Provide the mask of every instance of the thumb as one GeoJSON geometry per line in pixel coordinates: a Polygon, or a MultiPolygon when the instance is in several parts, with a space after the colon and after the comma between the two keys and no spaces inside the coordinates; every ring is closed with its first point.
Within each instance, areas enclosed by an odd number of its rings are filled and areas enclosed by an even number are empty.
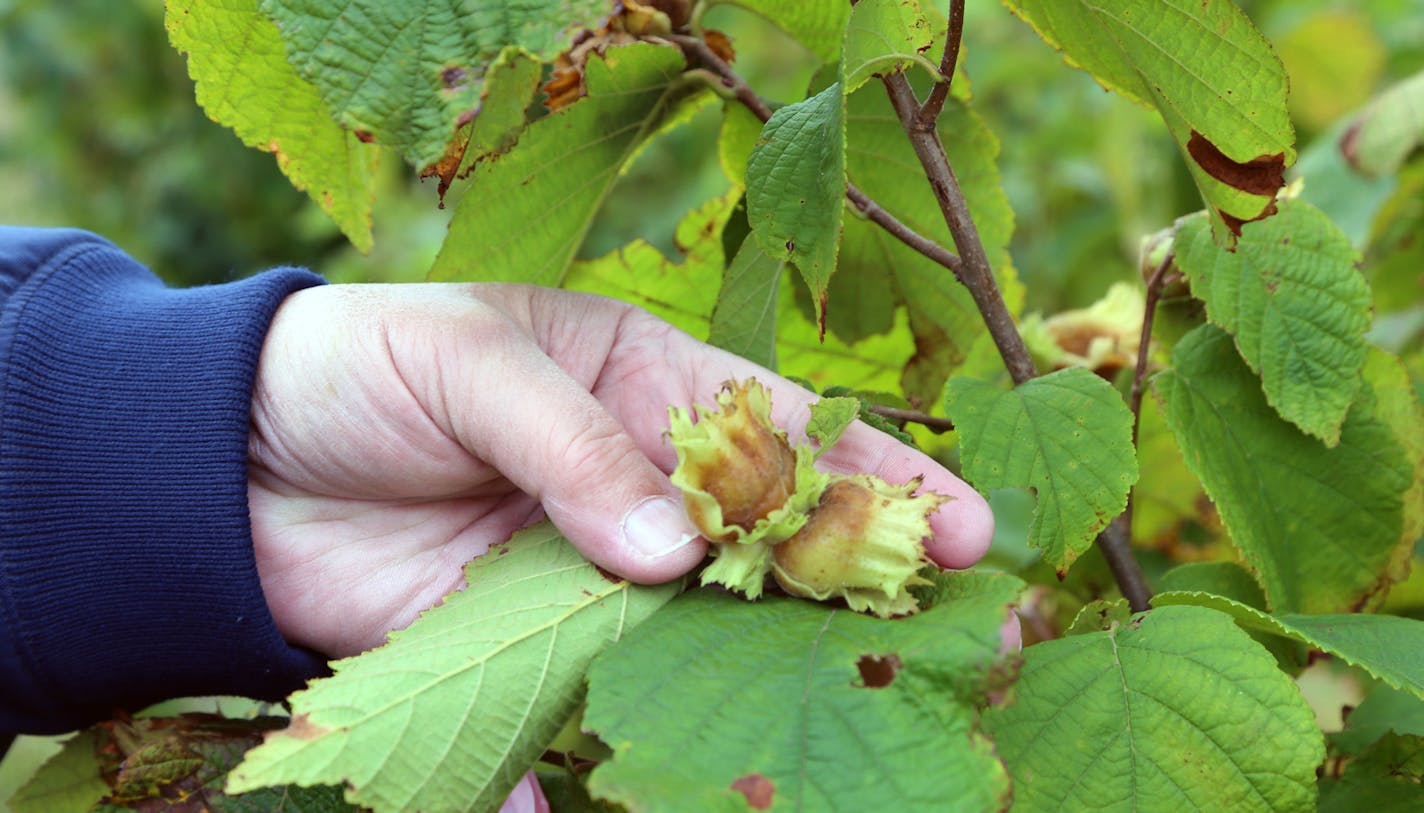
{"type": "Polygon", "coordinates": [[[484,362],[477,402],[447,398],[447,404],[469,404],[463,415],[453,415],[456,433],[467,448],[500,471],[511,483],[540,501],[549,519],[585,556],[606,569],[636,582],[657,583],[681,576],[702,560],[707,549],[685,512],[668,477],[651,462],[625,430],[598,400],[531,342],[526,347],[507,349],[484,362]]]}

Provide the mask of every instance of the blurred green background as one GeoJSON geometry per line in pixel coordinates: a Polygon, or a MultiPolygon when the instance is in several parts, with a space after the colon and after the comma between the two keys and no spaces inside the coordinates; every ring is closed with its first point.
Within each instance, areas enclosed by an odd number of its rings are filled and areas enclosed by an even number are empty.
{"type": "MultiPolygon", "coordinates": [[[[449,212],[437,208],[434,183],[422,184],[392,156],[384,158],[375,221],[376,250],[369,256],[358,255],[308,199],[288,185],[271,156],[246,148],[196,106],[183,59],[167,45],[160,0],[75,0],[61,4],[33,0],[0,0],[0,222],[87,227],[108,236],[176,284],[220,281],[278,264],[301,264],[343,281],[419,279],[442,239],[449,212]]],[[[1112,282],[1135,274],[1140,237],[1201,206],[1169,138],[1155,116],[1105,92],[1083,73],[1071,69],[1027,27],[996,3],[971,1],[965,44],[976,104],[1003,140],[1002,172],[1019,221],[1011,252],[1029,291],[1028,310],[1054,311],[1095,301],[1112,282]]],[[[1375,235],[1420,224],[1419,187],[1393,178],[1371,181],[1348,171],[1332,148],[1341,120],[1384,88],[1424,69],[1424,0],[1260,0],[1241,4],[1278,48],[1292,78],[1292,108],[1310,181],[1305,194],[1332,213],[1363,248],[1375,235]]],[[[716,111],[709,109],[647,151],[620,183],[613,203],[595,225],[581,254],[592,257],[639,236],[670,251],[673,226],[685,210],[721,191],[715,160],[716,111]]],[[[799,47],[739,9],[718,6],[705,20],[734,34],[741,69],[764,96],[783,102],[798,99],[816,65],[799,47]]],[[[1421,299],[1416,274],[1402,273],[1400,296],[1421,299]]]]}

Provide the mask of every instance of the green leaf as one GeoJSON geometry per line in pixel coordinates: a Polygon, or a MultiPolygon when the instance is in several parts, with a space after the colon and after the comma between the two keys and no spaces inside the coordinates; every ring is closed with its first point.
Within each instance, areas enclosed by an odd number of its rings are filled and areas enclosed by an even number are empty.
{"type": "Polygon", "coordinates": [[[755,239],[749,235],[725,271],[715,307],[712,312],[708,338],[710,344],[730,351],[772,370],[776,370],[776,316],[780,286],[784,263],[769,256],[759,248],[755,239]]]}
{"type": "Polygon", "coordinates": [[[806,427],[806,434],[817,442],[816,458],[820,456],[832,447],[851,423],[856,420],[861,410],[861,401],[856,397],[842,396],[840,397],[823,397],[810,407],[810,417],[806,427]]]}
{"type": "Polygon", "coordinates": [[[1288,80],[1283,66],[1268,42],[1231,0],[1121,0],[1109,4],[1095,0],[1008,0],[1008,5],[1053,46],[1063,51],[1067,61],[1091,73],[1102,85],[1159,112],[1186,157],[1188,168],[1210,209],[1234,232],[1243,222],[1268,217],[1285,168],[1295,161],[1294,135],[1286,105],[1288,80]]]}
{"type": "Polygon", "coordinates": [[[845,159],[845,99],[838,81],[814,96],[776,111],[765,125],[747,163],[747,216],[760,247],[771,258],[795,263],[816,299],[818,320],[826,305],[826,292],[840,242],[846,180],[845,159]]]}
{"type": "Polygon", "coordinates": [[[1007,800],[1007,783],[990,743],[976,731],[976,705],[1003,677],[998,670],[999,627],[1023,583],[999,575],[947,603],[904,619],[885,621],[796,599],[766,599],[753,603],[703,589],[682,596],[594,664],[589,676],[589,706],[585,721],[614,751],[615,757],[595,770],[590,787],[595,795],[641,811],[739,811],[751,806],[760,810],[932,810],[998,810],[1007,800]]]}
{"type": "Polygon", "coordinates": [[[853,7],[847,26],[842,58],[846,93],[853,92],[875,75],[887,75],[905,70],[915,64],[922,64],[935,78],[939,76],[938,66],[924,55],[934,42],[934,30],[927,19],[919,0],[862,0],[853,7]]]}
{"type": "Polygon", "coordinates": [[[782,29],[824,62],[831,63],[839,59],[847,20],[851,10],[851,5],[834,2],[807,2],[803,0],[711,0],[708,5],[731,4],[753,11],[782,29]]]}
{"type": "Polygon", "coordinates": [[[1414,694],[1384,685],[1378,685],[1358,705],[1347,713],[1344,730],[1328,736],[1332,749],[1348,754],[1359,754],[1390,732],[1424,737],[1424,701],[1414,694]]]}
{"type": "Polygon", "coordinates": [[[63,748],[44,763],[15,793],[9,800],[9,808],[16,813],[47,813],[51,811],[87,811],[108,792],[109,786],[101,775],[102,767],[98,758],[98,748],[105,732],[97,728],[84,731],[65,741],[63,748]]]}
{"type": "Polygon", "coordinates": [[[1318,813],[1356,813],[1361,810],[1376,813],[1422,813],[1424,806],[1424,737],[1389,734],[1363,754],[1349,761],[1339,779],[1322,779],[1318,813]]]}
{"type": "Polygon", "coordinates": [[[303,190],[328,214],[357,249],[366,253],[372,248],[371,217],[377,151],[337,124],[315,86],[302,78],[288,62],[278,28],[258,12],[258,0],[174,0],[166,5],[165,22],[173,48],[188,55],[188,71],[195,83],[197,100],[211,119],[233,130],[245,145],[274,154],[281,169],[297,189],[303,190]]]}
{"type": "Polygon", "coordinates": [[[395,148],[420,169],[440,160],[462,117],[479,108],[487,68],[505,46],[517,46],[545,62],[565,48],[576,31],[595,27],[608,10],[607,0],[533,0],[517,3],[453,3],[442,0],[354,2],[350,0],[260,0],[262,11],[278,24],[292,65],[316,87],[343,127],[395,148]]]}
{"type": "Polygon", "coordinates": [[[1189,605],[1207,607],[1232,615],[1244,627],[1288,638],[1334,655],[1394,687],[1424,698],[1424,621],[1388,615],[1361,614],[1309,615],[1293,613],[1270,614],[1224,597],[1198,592],[1162,592],[1153,597],[1153,606],[1189,605]]]}
{"type": "Polygon", "coordinates": [[[1124,509],[1128,492],[1139,475],[1131,441],[1131,414],[1112,385],[1083,368],[1069,368],[1031,380],[1007,392],[981,381],[959,377],[950,380],[946,393],[946,409],[960,435],[963,474],[979,491],[1010,487],[1032,488],[1037,494],[1037,508],[1029,533],[1030,544],[1043,550],[1045,560],[1063,574],[1103,528],[1124,509]]]}
{"type": "Polygon", "coordinates": [[[1338,612],[1359,608],[1388,585],[1387,573],[1399,547],[1411,544],[1402,497],[1413,487],[1415,472],[1390,425],[1380,416],[1400,400],[1413,401],[1408,391],[1396,392],[1366,379],[1343,426],[1338,446],[1327,448],[1280,418],[1266,403],[1255,378],[1234,351],[1229,334],[1205,324],[1182,338],[1172,353],[1172,367],[1153,380],[1189,468],[1199,477],[1226,525],[1245,565],[1255,572],[1273,611],[1338,612]]]}
{"type": "Polygon", "coordinates": [[[581,698],[583,675],[594,656],[667,601],[678,590],[675,584],[648,589],[612,580],[587,561],[547,523],[522,532],[467,566],[468,589],[454,594],[380,648],[333,664],[334,677],[318,680],[290,698],[294,723],[249,753],[227,784],[230,792],[243,792],[277,784],[346,783],[348,801],[382,810],[452,811],[496,808],[571,715],[581,698]]]}
{"type": "Polygon", "coordinates": [[[1340,144],[1340,149],[1352,166],[1371,177],[1389,176],[1398,171],[1408,156],[1424,145],[1424,70],[1381,93],[1353,122],[1340,144]]]}
{"type": "Polygon", "coordinates": [[[424,175],[434,175],[440,178],[440,206],[457,206],[470,184],[455,182],[469,176],[477,164],[503,154],[515,146],[526,125],[526,111],[533,102],[539,87],[543,66],[536,58],[518,48],[507,48],[487,67],[478,115],[459,129],[440,162],[424,171],[424,175]]]}
{"type": "Polygon", "coordinates": [[[1235,562],[1194,562],[1177,566],[1163,574],[1153,585],[1158,592],[1186,591],[1210,593],[1228,598],[1254,608],[1263,610],[1266,606],[1265,596],[1260,586],[1248,571],[1235,562]]]}
{"type": "Polygon", "coordinates": [[[1048,641],[1026,648],[1013,704],[987,712],[983,721],[1013,777],[1015,810],[1182,811],[1276,811],[1312,809],[1316,770],[1325,752],[1312,712],[1289,677],[1278,671],[1273,660],[1226,616],[1200,607],[1167,607],[1153,610],[1111,630],[1048,641]]]}
{"type": "Polygon", "coordinates": [[[676,48],[640,43],[610,49],[586,62],[587,96],[531,124],[521,135],[517,147],[495,161],[481,162],[470,176],[469,185],[451,221],[449,233],[429,274],[433,280],[518,281],[549,285],[560,282],[594,216],[620,172],[645,136],[659,127],[661,117],[687,89],[669,86],[683,68],[683,57],[676,48]]]}
{"type": "Polygon", "coordinates": [[[1356,267],[1360,257],[1347,238],[1321,211],[1301,201],[1282,201],[1276,217],[1243,226],[1234,251],[1216,245],[1205,216],[1190,218],[1180,227],[1175,243],[1177,265],[1189,277],[1194,295],[1205,302],[1209,320],[1232,334],[1243,358],[1260,377],[1267,401],[1286,419],[1332,447],[1338,442],[1340,427],[1358,389],[1366,352],[1364,334],[1371,321],[1369,288],[1356,267]]]}

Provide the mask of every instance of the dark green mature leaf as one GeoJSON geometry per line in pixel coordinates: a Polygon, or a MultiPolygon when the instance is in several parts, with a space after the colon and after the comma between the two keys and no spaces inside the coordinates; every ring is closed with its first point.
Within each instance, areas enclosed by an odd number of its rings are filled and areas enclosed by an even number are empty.
{"type": "Polygon", "coordinates": [[[1187,165],[1210,208],[1235,232],[1242,222],[1268,217],[1285,168],[1295,161],[1294,136],[1286,105],[1288,82],[1284,68],[1268,42],[1231,0],[1124,0],[1108,3],[1101,0],[1008,0],[1008,5],[1052,45],[1062,50],[1069,62],[1088,71],[1105,86],[1159,112],[1188,160],[1187,165]]]}
{"type": "Polygon", "coordinates": [[[1359,754],[1389,732],[1424,737],[1424,700],[1413,693],[1378,684],[1360,704],[1346,713],[1343,730],[1328,736],[1332,750],[1347,754],[1359,754]]]}
{"type": "Polygon", "coordinates": [[[845,99],[839,81],[814,96],[776,111],[767,123],[747,162],[747,216],[761,249],[770,257],[795,264],[815,297],[818,319],[824,319],[828,282],[835,269],[841,234],[845,189],[845,99]]]}
{"type": "Polygon", "coordinates": [[[1256,572],[1272,610],[1322,613],[1353,610],[1370,600],[1397,575],[1390,572],[1400,547],[1412,544],[1418,530],[1407,527],[1403,497],[1415,486],[1415,466],[1406,458],[1400,438],[1381,414],[1399,411],[1393,404],[1412,401],[1411,393],[1377,385],[1367,377],[1342,428],[1339,445],[1329,449],[1280,418],[1265,401],[1253,375],[1236,354],[1229,335],[1209,324],[1189,333],[1172,352],[1173,367],[1154,380],[1169,424],[1181,445],[1187,465],[1199,477],[1217,507],[1246,566],[1256,572]]]}
{"type": "Polygon", "coordinates": [[[349,801],[382,810],[462,811],[497,807],[572,714],[581,698],[583,676],[593,657],[671,598],[678,585],[645,588],[610,579],[588,562],[547,523],[522,532],[467,566],[468,588],[447,598],[380,648],[333,664],[334,677],[318,680],[290,698],[294,723],[250,753],[229,779],[228,790],[242,792],[279,784],[346,783],[349,801]]]}
{"type": "Polygon", "coordinates": [[[1424,809],[1424,737],[1388,734],[1367,751],[1350,761],[1339,779],[1322,779],[1317,813],[1357,813],[1364,810],[1373,813],[1421,813],[1424,809]]]}
{"type": "Polygon", "coordinates": [[[847,19],[851,11],[851,4],[835,2],[807,2],[803,0],[712,0],[708,5],[729,3],[755,12],[785,31],[823,61],[829,63],[837,61],[840,55],[847,19]]]}
{"type": "Polygon", "coordinates": [[[922,64],[935,78],[939,76],[938,66],[924,55],[934,42],[934,30],[927,19],[919,0],[862,0],[853,7],[848,23],[842,56],[846,93],[852,93],[874,76],[904,71],[914,64],[922,64]]]}
{"type": "Polygon", "coordinates": [[[1176,263],[1189,278],[1194,295],[1205,302],[1209,320],[1232,334],[1243,359],[1261,378],[1266,400],[1286,419],[1332,447],[1339,439],[1340,427],[1358,389],[1366,352],[1364,334],[1371,321],[1369,288],[1356,267],[1360,257],[1349,240],[1321,211],[1301,201],[1283,201],[1275,218],[1244,225],[1235,249],[1229,252],[1216,244],[1205,216],[1190,218],[1180,227],[1175,243],[1176,263]]]}
{"type": "Polygon", "coordinates": [[[277,27],[258,12],[258,0],[175,0],[166,5],[165,22],[173,47],[188,55],[189,74],[195,82],[197,101],[214,121],[231,128],[246,145],[274,154],[282,171],[297,189],[303,190],[327,213],[360,251],[371,250],[371,211],[377,151],[337,124],[315,86],[300,76],[288,61],[277,27]]]}
{"type": "Polygon", "coordinates": [[[1083,368],[1069,368],[1031,380],[1009,391],[976,380],[959,377],[950,380],[946,390],[946,409],[960,435],[962,464],[965,477],[980,491],[1013,487],[1032,488],[1039,501],[1029,533],[1030,544],[1043,550],[1045,560],[1063,574],[1103,528],[1125,508],[1127,493],[1139,475],[1131,441],[1131,415],[1117,391],[1104,380],[1083,368]]]}
{"type": "Polygon", "coordinates": [[[669,86],[683,68],[683,57],[676,48],[637,42],[588,59],[585,79],[589,95],[530,125],[520,137],[518,148],[497,160],[481,163],[469,177],[469,186],[451,222],[449,234],[429,274],[434,280],[517,281],[556,285],[563,277],[598,208],[620,171],[645,136],[658,127],[661,116],[685,90],[669,86]]]}
{"type": "Polygon", "coordinates": [[[1334,655],[1394,687],[1424,698],[1424,621],[1388,615],[1361,614],[1311,615],[1292,613],[1270,614],[1233,600],[1207,593],[1175,591],[1159,593],[1153,597],[1153,606],[1189,605],[1208,607],[1231,615],[1244,627],[1288,638],[1334,655]]]}
{"type": "Polygon", "coordinates": [[[1106,631],[1072,636],[1027,647],[1013,704],[986,712],[984,722],[1013,777],[1015,809],[1030,811],[1086,810],[1109,811],[1308,811],[1315,795],[1315,771],[1325,753],[1313,713],[1290,678],[1278,670],[1272,658],[1224,615],[1201,607],[1164,607],[1106,631]]]}
{"type": "Polygon", "coordinates": [[[1178,566],[1168,571],[1155,581],[1154,587],[1159,593],[1179,591],[1210,593],[1228,598],[1251,607],[1264,610],[1267,602],[1260,586],[1248,571],[1235,562],[1194,562],[1178,566]]]}
{"type": "Polygon", "coordinates": [[[724,273],[708,334],[709,343],[737,354],[772,370],[776,370],[776,318],[781,277],[786,264],[769,256],[760,249],[754,237],[748,236],[724,273]]]}
{"type": "Polygon", "coordinates": [[[1399,169],[1407,157],[1424,145],[1424,70],[1412,77],[1389,88],[1371,103],[1350,126],[1341,141],[1340,150],[1353,167],[1372,177],[1391,175],[1399,169]]]}
{"type": "Polygon", "coordinates": [[[989,742],[976,731],[976,706],[1002,677],[995,667],[1005,607],[1015,600],[1023,583],[999,574],[939,605],[909,618],[887,621],[794,599],[766,599],[753,603],[702,589],[681,597],[595,663],[589,677],[589,707],[585,720],[616,753],[593,773],[593,793],[640,811],[795,810],[996,810],[1006,802],[1007,783],[989,742]]]}
{"type": "Polygon", "coordinates": [[[609,12],[608,0],[533,0],[517,3],[459,3],[446,0],[379,0],[364,2],[349,0],[260,0],[262,11],[279,25],[291,64],[314,85],[344,127],[396,149],[419,168],[434,164],[443,156],[461,118],[478,108],[486,69],[506,46],[518,46],[545,62],[565,48],[575,31],[592,27],[609,12]]]}

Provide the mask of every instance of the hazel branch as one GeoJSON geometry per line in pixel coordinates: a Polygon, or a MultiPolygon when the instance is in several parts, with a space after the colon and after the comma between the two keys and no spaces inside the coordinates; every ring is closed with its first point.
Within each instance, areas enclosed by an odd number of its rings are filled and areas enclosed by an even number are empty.
{"type": "Polygon", "coordinates": [[[935,432],[953,431],[955,425],[949,419],[930,415],[916,410],[879,405],[867,405],[868,411],[889,419],[920,424],[935,432]]]}
{"type": "Polygon", "coordinates": [[[951,0],[948,17],[948,24],[945,49],[940,64],[940,73],[945,78],[936,82],[925,102],[916,113],[916,127],[922,129],[934,129],[950,90],[956,65],[958,61],[963,30],[965,5],[964,0],[951,0]]]}
{"type": "MultiPolygon", "coordinates": [[[[934,241],[918,233],[896,218],[853,184],[847,183],[846,197],[867,219],[875,223],[896,239],[961,278],[961,262],[959,258],[934,241]]],[[[769,120],[773,112],[736,71],[708,47],[704,40],[690,35],[667,34],[663,38],[679,47],[688,59],[702,65],[718,78],[727,92],[764,123],[769,120]]]]}

